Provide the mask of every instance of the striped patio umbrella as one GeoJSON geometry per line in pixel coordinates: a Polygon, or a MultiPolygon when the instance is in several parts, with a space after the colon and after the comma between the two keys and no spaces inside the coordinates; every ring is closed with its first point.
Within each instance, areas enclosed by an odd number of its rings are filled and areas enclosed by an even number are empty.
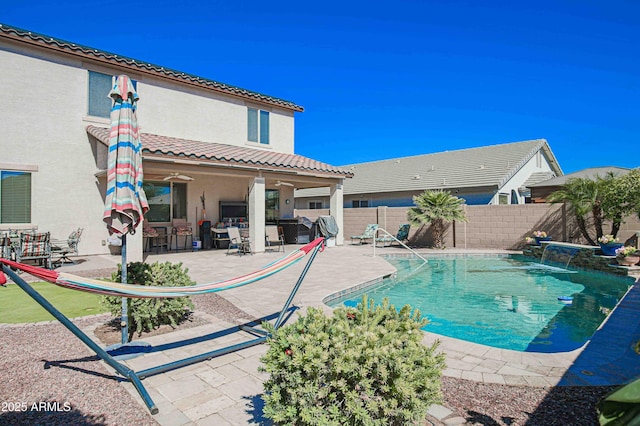
{"type": "Polygon", "coordinates": [[[123,235],[129,232],[133,233],[135,229],[142,220],[144,214],[149,208],[145,193],[143,189],[142,148],[136,114],[136,103],[139,98],[129,77],[125,75],[119,75],[109,95],[112,99],[111,123],[108,159],[107,188],[103,219],[111,233],[123,235]]]}
{"type": "MultiPolygon", "coordinates": [[[[122,283],[127,283],[127,248],[126,239],[127,233],[133,234],[149,207],[143,188],[142,149],[136,113],[136,103],[139,98],[129,77],[125,75],[119,75],[109,95],[113,102],[111,113],[111,126],[108,158],[107,187],[103,220],[107,224],[110,234],[122,235],[122,283]]],[[[123,346],[128,340],[128,299],[123,297],[121,322],[123,346]]]]}

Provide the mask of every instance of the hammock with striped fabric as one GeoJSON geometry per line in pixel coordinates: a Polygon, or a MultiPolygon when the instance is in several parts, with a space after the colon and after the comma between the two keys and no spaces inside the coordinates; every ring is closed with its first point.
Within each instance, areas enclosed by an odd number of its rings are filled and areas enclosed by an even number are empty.
{"type": "MultiPolygon", "coordinates": [[[[82,291],[112,296],[139,298],[171,298],[216,292],[238,287],[258,281],[281,271],[296,263],[303,258],[313,249],[324,242],[324,238],[318,238],[306,245],[254,272],[226,280],[183,287],[171,287],[147,286],[132,284],[127,284],[91,279],[64,272],[58,272],[39,267],[24,264],[1,258],[0,262],[13,269],[18,269],[36,277],[59,286],[82,291]]],[[[0,271],[0,285],[7,281],[0,271]]]]}

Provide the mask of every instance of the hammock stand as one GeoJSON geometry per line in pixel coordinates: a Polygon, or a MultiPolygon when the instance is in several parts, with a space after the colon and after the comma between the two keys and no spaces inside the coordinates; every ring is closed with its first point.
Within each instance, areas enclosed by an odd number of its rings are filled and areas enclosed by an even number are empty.
{"type": "MultiPolygon", "coordinates": [[[[266,341],[270,335],[265,330],[246,325],[241,325],[231,328],[237,332],[244,331],[256,337],[251,340],[239,343],[194,356],[138,371],[132,370],[118,361],[92,339],[41,295],[7,265],[20,268],[21,264],[3,259],[0,262],[3,272],[9,276],[11,280],[60,322],[95,353],[99,357],[118,373],[133,384],[152,415],[157,414],[159,410],[151,398],[142,382],[144,378],[214,358],[260,344],[266,341]]],[[[324,238],[318,238],[298,250],[311,254],[288,297],[274,324],[276,330],[286,322],[285,316],[292,304],[293,300],[318,252],[324,247],[324,238]]],[[[31,270],[40,269],[25,265],[31,270]]],[[[258,278],[248,282],[253,282],[262,278],[258,278]]],[[[234,285],[223,289],[240,286],[234,285]]]]}

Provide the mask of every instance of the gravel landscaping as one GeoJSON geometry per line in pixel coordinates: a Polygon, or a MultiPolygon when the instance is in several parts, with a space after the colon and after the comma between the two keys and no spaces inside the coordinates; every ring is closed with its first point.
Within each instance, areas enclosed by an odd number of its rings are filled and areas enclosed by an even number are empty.
{"type": "MultiPolygon", "coordinates": [[[[0,425],[152,425],[157,424],[148,411],[137,403],[119,383],[119,379],[111,370],[104,367],[83,343],[57,322],[24,325],[0,325],[0,345],[2,378],[0,382],[0,425]]],[[[450,415],[465,418],[470,425],[598,425],[594,406],[602,396],[611,391],[611,387],[559,388],[532,388],[480,383],[445,377],[442,381],[444,405],[454,412],[450,415]]],[[[218,295],[210,294],[193,298],[197,309],[230,321],[249,316],[218,295]]],[[[74,320],[80,328],[109,322],[109,315],[105,314],[74,320]]],[[[438,424],[434,419],[431,423],[438,424]]]]}
{"type": "Polygon", "coordinates": [[[614,389],[613,387],[563,387],[541,388],[480,383],[466,380],[443,377],[442,386],[445,406],[472,425],[517,425],[544,426],[548,425],[567,426],[572,425],[581,426],[598,425],[595,406],[602,396],[614,389]]]}

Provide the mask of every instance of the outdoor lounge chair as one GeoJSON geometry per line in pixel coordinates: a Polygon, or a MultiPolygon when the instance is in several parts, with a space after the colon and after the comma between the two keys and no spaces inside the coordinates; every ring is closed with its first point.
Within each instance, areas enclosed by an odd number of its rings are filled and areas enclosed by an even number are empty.
{"type": "Polygon", "coordinates": [[[38,233],[36,232],[27,232],[25,233],[21,233],[19,243],[15,253],[16,261],[21,263],[27,260],[37,260],[39,265],[44,265],[45,268],[50,269],[52,268],[51,258],[52,256],[50,236],[49,232],[38,233]]]}
{"type": "Polygon", "coordinates": [[[276,225],[267,225],[265,228],[265,240],[266,248],[270,250],[278,251],[282,250],[284,253],[284,235],[280,234],[276,225]]]}
{"type": "Polygon", "coordinates": [[[351,236],[352,244],[357,240],[359,245],[367,242],[367,240],[371,240],[373,242],[375,238],[378,227],[378,224],[368,224],[363,234],[351,236]]]}
{"type": "Polygon", "coordinates": [[[248,253],[253,254],[250,243],[249,239],[241,236],[240,232],[238,227],[228,227],[227,231],[229,238],[229,245],[227,249],[227,255],[233,250],[237,250],[237,253],[240,255],[248,253]]]}
{"type": "Polygon", "coordinates": [[[386,234],[377,238],[376,239],[376,244],[380,244],[384,247],[392,245],[394,242],[399,241],[403,243],[408,240],[408,237],[410,228],[410,224],[401,224],[395,238],[391,237],[392,236],[386,234]]]}
{"type": "Polygon", "coordinates": [[[52,239],[51,244],[52,258],[57,257],[51,264],[58,266],[67,262],[74,263],[68,256],[73,254],[78,256],[78,245],[84,228],[79,228],[72,232],[66,240],[60,240],[52,239]]]}

